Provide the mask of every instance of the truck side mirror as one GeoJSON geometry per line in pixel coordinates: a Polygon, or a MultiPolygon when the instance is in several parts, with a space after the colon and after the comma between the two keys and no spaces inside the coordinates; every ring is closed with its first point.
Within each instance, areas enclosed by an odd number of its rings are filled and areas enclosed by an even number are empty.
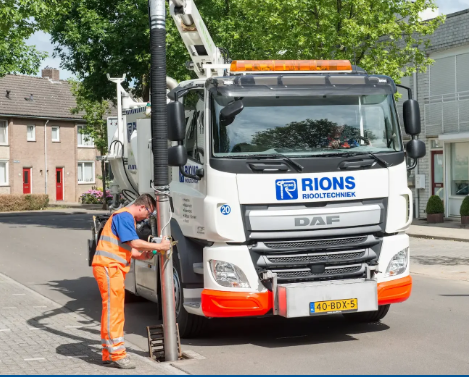
{"type": "Polygon", "coordinates": [[[414,139],[409,141],[406,145],[406,150],[409,157],[416,160],[422,158],[426,155],[426,147],[424,142],[420,140],[414,139]]]}
{"type": "Polygon", "coordinates": [[[224,109],[220,111],[220,124],[224,126],[227,126],[233,122],[235,118],[235,116],[239,114],[244,108],[243,102],[241,100],[237,100],[227,105],[224,109]]]}
{"type": "Polygon", "coordinates": [[[168,139],[171,141],[183,141],[185,138],[185,112],[184,105],[179,102],[170,102],[167,106],[167,114],[168,118],[167,122],[168,126],[168,139]]]}
{"type": "Polygon", "coordinates": [[[403,105],[403,112],[404,124],[405,130],[408,135],[415,136],[419,135],[421,131],[421,123],[419,103],[416,100],[410,99],[405,101],[403,105]]]}
{"type": "Polygon", "coordinates": [[[417,163],[418,159],[423,158],[426,154],[426,147],[424,142],[420,140],[416,139],[413,138],[413,139],[409,141],[406,145],[406,149],[408,157],[409,157],[413,160],[412,164],[407,166],[407,170],[413,170],[417,165],[417,163]]]}
{"type": "Polygon", "coordinates": [[[187,162],[188,157],[186,148],[182,145],[179,145],[171,147],[168,150],[168,165],[170,166],[174,166],[179,167],[184,166],[187,162]]]}

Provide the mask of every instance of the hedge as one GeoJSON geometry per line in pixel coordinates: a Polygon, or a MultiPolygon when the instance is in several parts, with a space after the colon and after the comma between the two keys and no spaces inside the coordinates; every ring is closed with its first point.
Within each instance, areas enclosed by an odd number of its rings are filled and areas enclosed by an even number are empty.
{"type": "Polygon", "coordinates": [[[462,203],[462,204],[460,208],[460,215],[463,216],[469,216],[469,196],[466,196],[462,203]]]}
{"type": "Polygon", "coordinates": [[[426,213],[429,214],[440,214],[444,213],[444,208],[443,203],[440,197],[436,195],[434,195],[429,198],[426,209],[426,213]]]}
{"type": "Polygon", "coordinates": [[[0,212],[23,211],[40,210],[48,206],[49,202],[49,198],[48,195],[43,195],[34,194],[30,195],[0,195],[0,212]]]}

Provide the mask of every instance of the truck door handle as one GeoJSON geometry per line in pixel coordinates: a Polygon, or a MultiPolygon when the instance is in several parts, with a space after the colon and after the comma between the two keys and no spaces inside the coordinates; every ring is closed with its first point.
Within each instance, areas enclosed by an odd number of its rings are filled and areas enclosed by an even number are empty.
{"type": "Polygon", "coordinates": [[[367,159],[363,160],[345,161],[341,163],[340,163],[338,167],[342,170],[352,169],[356,169],[364,167],[369,167],[373,166],[376,162],[375,160],[371,159],[367,159]]]}
{"type": "Polygon", "coordinates": [[[289,169],[287,165],[283,163],[275,163],[271,164],[265,163],[248,163],[249,167],[254,171],[288,171],[289,169]]]}

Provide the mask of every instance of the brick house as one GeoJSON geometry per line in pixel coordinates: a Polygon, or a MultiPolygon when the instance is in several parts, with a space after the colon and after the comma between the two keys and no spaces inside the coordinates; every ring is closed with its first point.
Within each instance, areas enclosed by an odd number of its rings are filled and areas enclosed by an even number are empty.
{"type": "Polygon", "coordinates": [[[42,72],[42,77],[35,77],[20,75],[8,75],[0,79],[0,194],[48,194],[51,202],[77,202],[82,193],[101,183],[96,177],[101,174],[100,164],[96,162],[97,151],[92,141],[85,141],[79,130],[85,123],[80,115],[72,115],[69,110],[76,105],[68,83],[59,79],[59,70],[46,68],[42,72]]]}
{"type": "Polygon", "coordinates": [[[424,73],[416,74],[403,80],[403,84],[411,87],[420,104],[422,124],[422,133],[420,137],[426,144],[427,154],[409,177],[409,185],[414,191],[414,207],[417,217],[426,217],[425,209],[430,195],[439,195],[445,205],[445,215],[449,217],[458,217],[462,201],[469,193],[469,74],[467,68],[469,64],[469,9],[448,15],[445,23],[437,29],[435,33],[429,37],[431,44],[425,53],[436,62],[424,73]]]}

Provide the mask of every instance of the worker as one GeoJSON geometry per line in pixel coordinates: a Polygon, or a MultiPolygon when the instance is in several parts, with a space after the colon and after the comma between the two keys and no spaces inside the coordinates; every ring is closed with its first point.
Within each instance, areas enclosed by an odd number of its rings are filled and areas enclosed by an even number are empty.
{"type": "Polygon", "coordinates": [[[92,262],[93,272],[98,284],[102,299],[101,338],[103,348],[102,355],[103,364],[122,369],[134,369],[135,365],[127,355],[124,343],[124,308],[125,290],[124,285],[125,277],[130,268],[131,258],[139,260],[147,260],[153,257],[153,250],[166,251],[170,249],[171,245],[170,241],[165,239],[160,243],[152,243],[141,240],[136,232],[136,222],[144,220],[150,217],[156,207],[156,202],[150,195],[144,194],[136,199],[134,203],[113,213],[106,223],[98,242],[95,255],[92,262]]]}

